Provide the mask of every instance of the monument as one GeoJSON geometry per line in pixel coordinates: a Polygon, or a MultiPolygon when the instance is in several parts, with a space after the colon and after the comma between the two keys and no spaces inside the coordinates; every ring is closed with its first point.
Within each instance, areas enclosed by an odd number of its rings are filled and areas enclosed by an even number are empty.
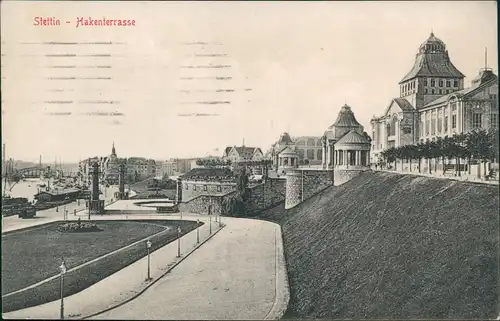
{"type": "Polygon", "coordinates": [[[91,195],[91,199],[89,205],[89,214],[104,214],[104,200],[100,200],[99,198],[100,194],[99,187],[99,164],[97,163],[93,163],[92,165],[91,180],[92,186],[91,195]]]}
{"type": "Polygon", "coordinates": [[[125,166],[124,164],[120,164],[119,167],[119,175],[118,179],[119,185],[119,191],[115,193],[115,195],[116,199],[120,200],[124,200],[128,199],[128,192],[125,192],[125,166]]]}

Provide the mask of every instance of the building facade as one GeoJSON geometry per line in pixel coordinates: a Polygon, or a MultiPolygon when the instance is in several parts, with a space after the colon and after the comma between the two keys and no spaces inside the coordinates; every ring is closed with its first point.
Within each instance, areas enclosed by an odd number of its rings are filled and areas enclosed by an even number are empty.
{"type": "Polygon", "coordinates": [[[257,147],[237,146],[231,147],[226,147],[224,151],[222,159],[225,160],[231,160],[232,163],[244,162],[247,161],[261,161],[264,157],[263,153],[261,149],[257,147]]]}
{"type": "Polygon", "coordinates": [[[464,88],[464,76],[452,63],[444,42],[431,33],[430,37],[420,46],[416,56],[414,65],[410,71],[400,82],[400,97],[393,98],[381,117],[372,117],[371,123],[372,129],[371,163],[377,162],[382,151],[389,148],[413,144],[446,136],[469,132],[475,129],[486,129],[495,128],[498,123],[498,78],[493,71],[485,66],[471,83],[469,87],[464,88]]]}
{"type": "Polygon", "coordinates": [[[283,152],[287,148],[295,152],[298,158],[298,163],[295,165],[318,165],[322,163],[322,141],[320,136],[301,136],[293,138],[286,132],[279,137],[281,138],[271,146],[270,155],[273,162],[273,166],[276,170],[279,166],[280,159],[279,154],[283,152]]]}
{"type": "Polygon", "coordinates": [[[177,167],[177,162],[174,160],[172,159],[164,161],[161,165],[161,175],[163,176],[167,175],[168,176],[172,176],[177,175],[178,172],[177,167]]]}

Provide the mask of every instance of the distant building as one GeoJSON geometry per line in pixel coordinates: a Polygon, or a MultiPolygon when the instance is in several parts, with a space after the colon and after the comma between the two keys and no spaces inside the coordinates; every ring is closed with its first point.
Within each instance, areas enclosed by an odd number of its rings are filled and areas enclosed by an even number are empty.
{"type": "Polygon", "coordinates": [[[126,170],[127,175],[136,175],[140,177],[147,177],[156,176],[156,164],[155,160],[138,157],[131,157],[127,159],[126,170]]]}
{"type": "Polygon", "coordinates": [[[175,160],[171,159],[172,160],[167,160],[162,163],[161,164],[161,172],[162,176],[166,175],[170,177],[176,175],[178,172],[177,166],[177,162],[175,160]]]}
{"type": "Polygon", "coordinates": [[[381,117],[372,117],[372,162],[376,162],[379,158],[382,151],[389,148],[413,144],[456,134],[469,132],[475,129],[483,129],[496,128],[498,124],[498,77],[486,65],[472,82],[470,87],[464,88],[464,75],[452,64],[445,44],[432,33],[430,37],[421,45],[415,59],[414,65],[410,71],[400,82],[400,97],[392,99],[381,117]]]}
{"type": "Polygon", "coordinates": [[[231,147],[226,147],[224,151],[222,159],[225,160],[229,160],[233,163],[248,161],[257,161],[262,160],[264,156],[261,149],[257,147],[237,146],[231,147]]]}
{"type": "Polygon", "coordinates": [[[224,195],[235,190],[236,186],[235,178],[233,172],[227,168],[197,168],[191,170],[187,173],[178,179],[178,191],[177,199],[181,202],[187,202],[201,195],[206,195],[219,196],[224,195]]]}
{"type": "Polygon", "coordinates": [[[279,164],[279,154],[288,148],[287,153],[290,153],[290,149],[296,153],[298,164],[295,165],[319,165],[322,161],[322,144],[320,136],[301,136],[293,138],[287,133],[285,131],[280,137],[278,141],[272,145],[270,152],[271,158],[273,161],[273,166],[276,168],[279,164]]]}

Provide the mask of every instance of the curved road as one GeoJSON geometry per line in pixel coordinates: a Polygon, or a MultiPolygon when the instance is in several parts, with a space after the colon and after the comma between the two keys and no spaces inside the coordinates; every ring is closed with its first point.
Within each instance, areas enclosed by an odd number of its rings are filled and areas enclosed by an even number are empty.
{"type": "Polygon", "coordinates": [[[185,319],[265,319],[272,308],[276,298],[276,236],[280,227],[272,223],[255,220],[224,218],[226,227],[200,249],[189,256],[176,268],[152,286],[143,294],[134,300],[120,307],[95,317],[95,319],[153,319],[157,320],[174,319],[178,320],[185,319]]]}

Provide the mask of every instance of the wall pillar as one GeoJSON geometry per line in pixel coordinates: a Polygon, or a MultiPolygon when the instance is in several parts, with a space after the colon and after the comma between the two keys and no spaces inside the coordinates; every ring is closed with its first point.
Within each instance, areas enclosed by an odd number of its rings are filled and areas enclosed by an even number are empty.
{"type": "Polygon", "coordinates": [[[331,153],[331,149],[330,145],[327,145],[327,152],[326,167],[328,170],[330,167],[331,153]]]}

